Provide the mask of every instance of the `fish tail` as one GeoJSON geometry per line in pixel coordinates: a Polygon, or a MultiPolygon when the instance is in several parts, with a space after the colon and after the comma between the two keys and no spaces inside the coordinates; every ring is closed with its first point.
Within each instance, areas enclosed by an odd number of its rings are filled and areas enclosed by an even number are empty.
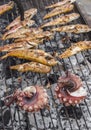
{"type": "Polygon", "coordinates": [[[3,34],[0,34],[0,40],[3,40],[3,34]]]}
{"type": "Polygon", "coordinates": [[[11,8],[11,10],[14,6],[14,2],[12,1],[11,0],[8,4],[8,6],[12,7],[11,8]]]}
{"type": "Polygon", "coordinates": [[[6,40],[7,39],[7,35],[5,33],[2,37],[2,40],[6,40]]]}
{"type": "Polygon", "coordinates": [[[15,66],[10,66],[10,69],[16,69],[15,66]]]}
{"type": "Polygon", "coordinates": [[[8,54],[5,55],[0,57],[0,60],[2,60],[8,57],[8,54]]]}

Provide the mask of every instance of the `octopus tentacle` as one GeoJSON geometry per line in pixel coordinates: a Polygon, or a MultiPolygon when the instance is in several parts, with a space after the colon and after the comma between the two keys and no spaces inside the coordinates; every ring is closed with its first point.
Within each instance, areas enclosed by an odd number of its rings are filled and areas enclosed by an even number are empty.
{"type": "MultiPolygon", "coordinates": [[[[35,112],[43,108],[48,104],[48,96],[46,90],[41,86],[32,86],[28,87],[24,88],[26,89],[19,91],[21,90],[18,90],[14,93],[12,98],[16,100],[17,106],[18,104],[21,108],[22,109],[29,112],[35,112]]],[[[13,101],[9,103],[8,101],[8,105],[9,105],[15,100],[11,100],[13,101]]]]}
{"type": "Polygon", "coordinates": [[[69,72],[68,73],[66,76],[59,77],[57,87],[55,89],[56,94],[58,99],[59,99],[61,103],[63,103],[68,106],[70,105],[74,105],[78,104],[83,100],[85,99],[87,92],[86,94],[86,90],[82,87],[82,82],[80,78],[76,75],[72,74],[69,72]]]}

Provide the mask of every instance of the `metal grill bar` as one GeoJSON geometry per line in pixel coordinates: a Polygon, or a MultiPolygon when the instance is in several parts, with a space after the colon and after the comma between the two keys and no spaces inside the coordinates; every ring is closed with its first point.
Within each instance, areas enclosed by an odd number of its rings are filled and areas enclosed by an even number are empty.
{"type": "MultiPolygon", "coordinates": [[[[50,94],[50,110],[46,110],[47,115],[48,113],[48,118],[50,121],[49,128],[47,128],[45,115],[44,117],[45,110],[41,110],[40,112],[34,114],[26,113],[26,112],[22,114],[23,116],[22,118],[21,116],[21,112],[17,106],[13,107],[14,109],[14,114],[12,114],[12,107],[8,108],[11,114],[10,115],[11,124],[12,125],[8,126],[3,125],[5,124],[3,116],[3,108],[1,104],[2,99],[1,101],[0,99],[0,108],[2,120],[2,129],[5,130],[11,129],[14,130],[14,129],[19,130],[67,130],[74,130],[74,128],[73,124],[77,125],[76,126],[75,130],[80,130],[83,128],[83,130],[89,130],[90,128],[88,125],[89,123],[86,118],[85,115],[83,107],[84,104],[85,105],[86,113],[91,117],[90,107],[89,106],[87,100],[85,100],[83,105],[82,104],[77,106],[77,107],[82,115],[81,116],[80,120],[79,118],[78,120],[78,114],[80,114],[76,111],[76,107],[66,107],[63,105],[57,103],[55,97],[54,99],[54,94],[52,86],[50,89],[46,89],[48,90],[48,94],[50,94]],[[56,127],[54,122],[54,118],[52,113],[52,109],[53,109],[56,114],[56,118],[57,123],[55,124],[59,125],[56,127]],[[66,116],[64,117],[62,117],[61,113],[62,107],[66,116]],[[42,122],[41,128],[40,129],[39,124],[38,115],[42,122]],[[73,117],[73,121],[72,118],[70,116],[69,110],[71,110],[71,113],[73,117]],[[18,122],[18,126],[16,129],[15,126],[15,122],[18,122]],[[68,123],[68,129],[63,124],[64,122],[64,124],[68,123]],[[58,106],[52,108],[52,106],[54,104],[58,106]],[[34,119],[34,124],[32,124],[32,121],[33,119],[34,119]],[[81,125],[82,125],[81,123],[83,123],[84,129],[81,125]],[[32,116],[33,118],[31,121],[31,119],[30,119],[32,116]],[[21,124],[24,122],[26,124],[21,124]],[[80,121],[80,123],[79,124],[79,119],[80,121]],[[64,119],[65,121],[65,122],[63,121],[64,119]],[[16,117],[17,115],[17,119],[16,117]]],[[[30,8],[31,7],[37,7],[39,11],[38,12],[38,16],[36,16],[37,19],[41,19],[42,22],[42,20],[41,11],[45,6],[46,5],[57,2],[57,0],[53,1],[55,0],[47,1],[49,0],[41,0],[39,4],[38,1],[39,0],[32,0],[34,1],[28,0],[21,0],[21,1],[23,4],[25,10],[30,8]]],[[[34,84],[35,86],[38,82],[41,85],[45,86],[45,84],[43,81],[43,79],[49,80],[48,77],[50,75],[43,75],[31,73],[29,73],[32,78],[29,79],[32,80],[32,83],[28,80],[27,79],[28,74],[26,72],[25,74],[25,80],[18,83],[18,85],[16,88],[20,88],[23,89],[22,86],[24,81],[25,81],[27,86],[31,85],[30,84],[34,84]],[[32,77],[36,77],[36,79],[34,78],[32,77]]],[[[91,91],[87,82],[84,74],[79,62],[77,55],[75,55],[75,58],[81,74],[86,85],[88,90],[88,94],[91,94],[91,91]]],[[[54,38],[53,40],[56,44],[56,50],[58,50],[61,54],[66,48],[67,50],[67,46],[65,45],[64,44],[64,48],[59,48],[57,38],[56,40],[57,35],[59,35],[61,40],[62,36],[60,33],[57,33],[54,38]]],[[[6,15],[6,14],[4,15],[7,20],[8,20],[8,25],[11,20],[9,16],[11,15],[13,20],[18,14],[17,8],[15,6],[16,11],[16,13],[14,9],[13,13],[6,15]]],[[[10,70],[12,82],[11,92],[9,93],[12,93],[15,88],[13,87],[15,87],[14,82],[14,73],[11,71],[10,70]]],[[[86,67],[87,67],[90,73],[91,73],[91,69],[88,65],[87,62],[87,58],[86,58],[84,53],[82,52],[81,54],[84,59],[85,64],[86,62],[86,67]]],[[[71,58],[68,58],[71,67],[71,71],[75,74],[76,74],[76,72],[72,63],[71,58]]],[[[50,52],[55,52],[55,48],[53,46],[52,40],[47,42],[50,43],[50,52]]],[[[80,35],[80,40],[84,40],[84,36],[86,39],[91,39],[89,38],[89,34],[84,34],[86,35],[81,34],[83,35],[80,35]]],[[[55,67],[53,67],[52,72],[53,70],[52,74],[54,74],[55,83],[57,80],[57,72],[55,71],[55,67]]],[[[74,23],[74,24],[78,22],[81,23],[85,23],[84,19],[82,17],[78,20],[75,21],[77,22],[71,22],[74,23]]],[[[6,90],[8,90],[7,78],[5,70],[3,70],[5,74],[4,73],[6,81],[5,79],[6,90]]],[[[60,60],[60,63],[64,65],[65,65],[65,69],[67,69],[66,61],[64,60],[60,60]]],[[[49,52],[48,46],[46,40],[45,43],[45,50],[49,52]]],[[[60,75],[62,75],[62,70],[60,70],[60,65],[57,65],[58,70],[60,75]]],[[[22,73],[17,73],[17,76],[23,78],[24,80],[24,78],[22,73]]],[[[11,64],[11,60],[10,59],[7,60],[10,67],[11,64]]],[[[88,55],[90,55],[90,53],[91,52],[87,51],[88,55]]],[[[73,11],[80,12],[77,9],[73,11]]],[[[43,11],[42,13],[46,13],[44,9],[43,11]]],[[[4,4],[5,3],[7,2],[4,0],[4,4]]],[[[3,64],[4,66],[4,61],[3,64]]],[[[40,46],[39,47],[40,49],[40,46]]],[[[91,126],[91,123],[90,124],[91,126]]]]}
{"type": "MultiPolygon", "coordinates": [[[[70,126],[71,130],[73,129],[71,123],[69,115],[66,107],[64,105],[65,112],[66,110],[66,115],[68,119],[70,126]]],[[[79,130],[80,130],[80,128],[75,114],[74,109],[72,109],[74,118],[75,118],[77,126],[78,126],[79,130]]],[[[61,71],[60,74],[61,75],[62,75],[61,71]]],[[[55,42],[56,44],[56,41],[55,42]]],[[[51,46],[52,46],[52,45],[51,44],[51,46]]],[[[63,60],[63,62],[64,62],[64,61],[63,60]]],[[[65,63],[64,64],[65,66],[65,63]]]]}

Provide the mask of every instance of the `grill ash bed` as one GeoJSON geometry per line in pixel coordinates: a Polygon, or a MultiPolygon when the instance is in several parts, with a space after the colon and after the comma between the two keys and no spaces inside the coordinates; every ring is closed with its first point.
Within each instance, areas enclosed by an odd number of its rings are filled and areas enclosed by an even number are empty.
{"type": "MultiPolygon", "coordinates": [[[[20,60],[15,58],[8,58],[0,62],[0,130],[91,130],[91,87],[90,89],[91,83],[91,51],[89,50],[87,51],[81,52],[69,58],[63,59],[62,60],[58,59],[60,64],[56,65],[58,66],[53,67],[51,72],[47,74],[41,74],[30,72],[22,73],[15,71],[9,69],[9,66],[24,62],[24,60],[20,60]],[[20,109],[15,103],[10,106],[11,107],[6,107],[3,100],[5,96],[12,94],[15,89],[19,88],[23,89],[27,86],[33,85],[37,85],[35,84],[42,85],[43,85],[45,89],[46,89],[49,96],[49,107],[43,109],[38,112],[34,113],[29,113],[20,109]],[[62,104],[60,104],[58,100],[55,97],[54,89],[57,84],[58,77],[64,74],[66,70],[68,70],[79,76],[82,79],[84,88],[86,88],[87,92],[87,96],[85,100],[81,103],[79,105],[67,107],[62,104]]],[[[60,53],[64,52],[71,44],[73,42],[88,40],[91,40],[90,35],[91,35],[90,31],[89,33],[79,34],[80,35],[74,34],[59,33],[55,33],[55,35],[52,40],[44,41],[44,44],[40,45],[39,44],[39,48],[44,50],[52,54],[55,52],[60,53]],[[63,42],[62,38],[68,38],[68,37],[72,38],[66,41],[66,43],[61,43],[63,42]]],[[[38,11],[37,15],[32,18],[37,22],[34,26],[38,27],[39,26],[43,23],[43,17],[47,12],[48,14],[49,10],[45,10],[45,6],[49,5],[53,3],[57,2],[57,0],[50,0],[52,1],[44,0],[21,0],[21,1],[25,11],[26,10],[33,7],[38,9],[38,11]]],[[[0,29],[2,30],[14,19],[19,15],[18,12],[16,5],[13,10],[8,12],[2,16],[0,16],[0,29]]],[[[80,14],[81,15],[79,19],[72,22],[70,22],[74,24],[78,23],[82,23],[87,24],[81,13],[79,8],[77,4],[75,2],[75,9],[71,12],[76,12],[80,14]]],[[[8,40],[4,41],[6,42],[0,41],[0,43],[2,46],[10,42],[12,42],[8,40]]],[[[0,3],[1,4],[7,3],[7,1],[3,0],[0,3]]]]}

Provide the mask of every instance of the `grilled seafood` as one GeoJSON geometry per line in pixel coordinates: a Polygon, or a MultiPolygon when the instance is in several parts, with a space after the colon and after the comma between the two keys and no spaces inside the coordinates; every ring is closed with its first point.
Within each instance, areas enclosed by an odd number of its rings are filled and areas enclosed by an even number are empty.
{"type": "MultiPolygon", "coordinates": [[[[29,19],[33,18],[34,15],[37,14],[37,9],[36,8],[32,8],[27,10],[24,12],[24,19],[31,18],[29,19]]],[[[19,16],[15,19],[20,19],[20,16],[19,16]]]]}
{"type": "Polygon", "coordinates": [[[1,5],[0,8],[0,15],[1,15],[10,10],[14,7],[14,2],[10,2],[7,4],[1,5]]]}
{"type": "Polygon", "coordinates": [[[37,39],[48,39],[46,40],[51,39],[53,38],[53,33],[49,31],[43,31],[45,32],[40,32],[40,33],[33,36],[37,39]]]}
{"type": "Polygon", "coordinates": [[[77,33],[75,34],[83,33],[91,31],[91,28],[87,25],[81,24],[78,24],[74,25],[69,25],[56,28],[52,29],[52,31],[63,32],[70,33],[68,32],[73,33],[77,33]]]}
{"type": "Polygon", "coordinates": [[[40,29],[36,28],[29,28],[31,29],[27,28],[21,28],[17,30],[17,31],[13,33],[9,32],[11,33],[7,32],[3,35],[2,40],[4,40],[14,38],[23,38],[30,37],[31,40],[40,39],[51,39],[53,37],[53,33],[48,31],[44,31],[43,33],[43,30],[39,28],[40,29]]]}
{"type": "Polygon", "coordinates": [[[86,98],[87,94],[86,90],[83,88],[83,84],[81,79],[76,75],[69,72],[67,72],[66,76],[63,76],[59,77],[58,81],[57,86],[55,89],[56,95],[60,102],[66,105],[67,106],[79,104],[80,102],[86,98]]]}
{"type": "Polygon", "coordinates": [[[62,6],[66,4],[75,2],[77,0],[64,0],[60,2],[57,2],[57,3],[44,7],[47,9],[57,7],[62,6]]]}
{"type": "Polygon", "coordinates": [[[11,38],[20,38],[21,37],[31,36],[31,34],[35,35],[34,34],[38,34],[39,32],[42,32],[43,30],[39,28],[27,28],[27,27],[22,27],[18,29],[16,32],[15,31],[13,32],[13,31],[9,31],[5,33],[5,34],[3,35],[2,40],[11,39],[11,38]],[[30,34],[30,33],[32,33],[30,34]]]}
{"type": "Polygon", "coordinates": [[[38,44],[34,42],[28,41],[24,41],[20,42],[16,42],[18,43],[13,42],[15,43],[5,45],[0,47],[0,52],[7,52],[12,50],[13,49],[27,49],[36,47],[38,44]]]}
{"type": "Polygon", "coordinates": [[[21,64],[13,66],[10,67],[10,69],[16,70],[21,72],[25,72],[30,71],[40,73],[46,73],[50,72],[51,68],[48,66],[35,62],[29,62],[27,63],[21,64]]]}
{"type": "Polygon", "coordinates": [[[13,26],[12,27],[9,31],[8,29],[8,32],[6,29],[7,33],[8,34],[16,32],[17,30],[23,27],[30,27],[35,24],[35,21],[34,20],[26,19],[22,21],[20,22],[21,21],[17,21],[17,25],[13,26]]]}
{"type": "Polygon", "coordinates": [[[38,85],[36,86],[31,86],[27,87],[22,90],[19,90],[19,89],[15,91],[14,92],[12,95],[7,96],[4,100],[6,106],[9,106],[15,101],[17,104],[21,109],[26,111],[27,112],[36,112],[42,109],[47,106],[48,106],[48,95],[46,89],[45,90],[43,86],[38,86],[38,85]]]}
{"type": "Polygon", "coordinates": [[[54,57],[47,53],[42,50],[36,49],[37,50],[31,49],[23,49],[21,50],[15,50],[11,51],[5,55],[0,58],[1,60],[11,56],[16,57],[22,59],[24,59],[34,61],[45,65],[52,66],[56,65],[57,63],[57,61],[55,61],[54,57]]]}
{"type": "Polygon", "coordinates": [[[43,19],[47,19],[57,15],[60,14],[70,12],[72,9],[73,11],[74,5],[70,4],[66,4],[68,5],[65,5],[61,7],[57,7],[52,10],[52,11],[45,15],[43,19]]]}
{"type": "Polygon", "coordinates": [[[44,24],[44,25],[41,26],[41,28],[52,26],[59,25],[63,25],[68,23],[74,20],[79,18],[81,16],[77,13],[73,13],[63,16],[61,16],[55,19],[54,20],[44,24]]]}
{"type": "Polygon", "coordinates": [[[33,9],[30,9],[24,12],[24,21],[22,21],[20,20],[20,16],[19,16],[9,24],[6,28],[6,30],[8,30],[13,27],[23,25],[23,26],[29,25],[28,26],[31,25],[29,26],[33,25],[31,24],[28,25],[27,23],[28,20],[28,24],[29,23],[32,21],[29,22],[30,19],[37,13],[37,9],[35,8],[31,8],[33,9]]]}
{"type": "Polygon", "coordinates": [[[22,42],[24,41],[29,42],[27,41],[33,42],[37,44],[39,44],[43,43],[43,39],[38,39],[29,37],[25,37],[23,38],[18,38],[13,41],[16,42],[22,42]]]}
{"type": "Polygon", "coordinates": [[[13,23],[11,23],[9,27],[7,26],[5,30],[7,31],[8,30],[15,30],[15,31],[20,28],[23,27],[30,27],[35,24],[35,21],[33,20],[27,19],[22,20],[24,21],[17,20],[13,23]]]}
{"type": "Polygon", "coordinates": [[[88,50],[86,49],[91,49],[91,41],[81,41],[79,42],[74,44],[64,52],[60,55],[59,54],[59,58],[66,58],[71,56],[81,51],[88,50]]]}

